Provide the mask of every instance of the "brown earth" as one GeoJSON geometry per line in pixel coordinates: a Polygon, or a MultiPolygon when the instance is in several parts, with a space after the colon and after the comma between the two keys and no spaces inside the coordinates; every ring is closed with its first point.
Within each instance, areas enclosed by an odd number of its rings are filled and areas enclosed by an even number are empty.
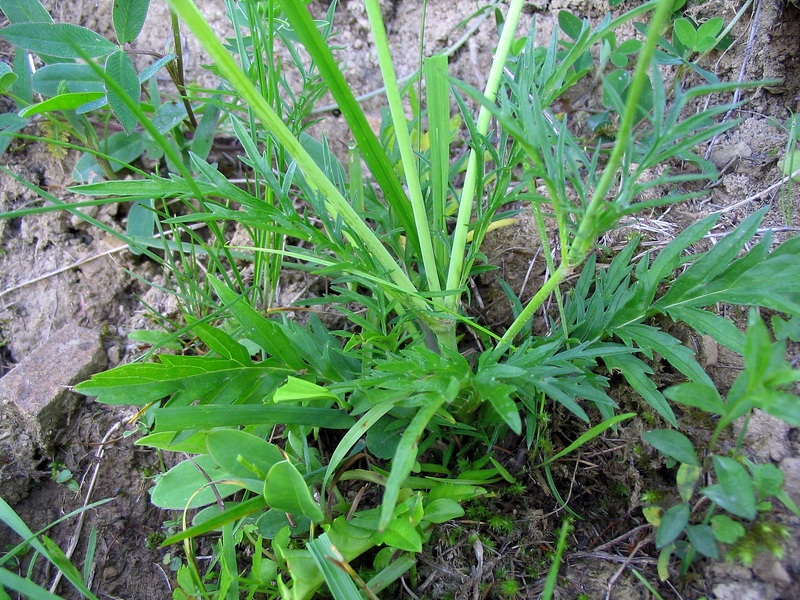
{"type": "MultiPolygon", "coordinates": [[[[147,548],[147,538],[174,517],[151,508],[148,499],[149,478],[162,468],[158,456],[132,445],[137,433],[129,412],[85,401],[54,439],[55,450],[37,455],[38,465],[27,474],[31,489],[13,507],[35,532],[83,504],[107,498],[114,500],[89,511],[80,533],[73,518],[52,528],[48,534],[64,548],[77,541],[73,562],[82,569],[90,532],[96,530],[98,543],[92,564],[92,589],[102,598],[142,599],[171,597],[173,556],[147,548]],[[50,472],[69,469],[80,486],[76,494],[50,478],[50,472]]],[[[159,281],[160,272],[141,258],[133,257],[112,238],[63,212],[0,222],[0,376],[39,347],[47,348],[52,333],[74,323],[101,333],[110,366],[130,358],[138,350],[125,335],[152,322],[138,298],[143,294],[158,311],[175,311],[169,300],[129,276],[127,268],[146,279],[159,281]]],[[[775,79],[779,82],[743,92],[744,106],[733,115],[742,121],[709,150],[722,175],[705,197],[629,224],[657,248],[690,222],[717,210],[725,211],[715,232],[728,231],[747,214],[766,204],[772,205],[764,226],[776,228],[778,240],[794,234],[795,227],[783,217],[797,214],[800,195],[795,189],[787,199],[777,165],[789,137],[783,125],[800,103],[800,9],[774,0],[756,0],[732,31],[733,45],[725,52],[709,54],[702,64],[725,80],[775,79]]],[[[553,473],[557,487],[581,518],[570,537],[557,598],[653,598],[633,574],[634,568],[656,586],[655,552],[640,512],[640,492],[669,484],[671,475],[651,456],[644,459],[634,452],[645,424],[641,420],[597,441],[579,456],[559,463],[553,473]]],[[[563,513],[539,473],[524,475],[525,494],[500,496],[473,509],[472,519],[442,527],[430,549],[420,556],[417,597],[500,598],[500,581],[508,577],[520,582],[519,598],[534,598],[540,593],[563,513]],[[512,520],[511,532],[489,528],[487,514],[501,514],[512,520]],[[495,541],[494,547],[468,542],[476,531],[495,541]]],[[[657,587],[662,598],[800,598],[800,519],[781,515],[794,532],[782,561],[763,558],[752,569],[723,563],[704,565],[681,591],[666,583],[657,587]]],[[[346,76],[357,93],[368,93],[380,79],[361,2],[346,0],[339,8],[336,24],[346,76]]],[[[543,259],[525,222],[492,237],[486,252],[501,268],[500,275],[526,298],[543,277],[543,259]]],[[[70,171],[78,155],[56,160],[42,144],[17,141],[0,160],[17,175],[69,202],[70,171]]],[[[797,495],[800,459],[800,432],[761,414],[749,426],[749,452],[783,466],[797,495]]],[[[386,4],[385,15],[400,77],[412,74],[418,65],[421,1],[395,0],[386,4]]],[[[467,30],[460,24],[482,6],[469,0],[429,0],[424,41],[426,55],[455,45],[467,30]]],[[[481,88],[497,33],[491,10],[451,58],[453,74],[481,88]]],[[[608,10],[605,2],[594,0],[534,0],[526,5],[524,29],[536,18],[540,43],[547,42],[559,9],[596,20],[608,10]]],[[[110,0],[47,3],[57,20],[80,23],[111,37],[110,0]]],[[[741,368],[741,362],[712,346],[702,348],[706,365],[723,392],[741,368]]],[[[138,49],[163,51],[169,38],[165,8],[155,1],[138,49]]],[[[0,212],[36,204],[39,198],[19,182],[3,175],[0,181],[0,212]]],[[[510,314],[496,283],[489,277],[479,282],[486,322],[502,323],[510,314]]],[[[689,10],[699,17],[720,16],[729,22],[741,5],[725,0],[710,0],[689,10]]],[[[581,433],[578,425],[558,412],[553,417],[553,439],[567,443],[581,433]]],[[[201,69],[202,53],[188,41],[186,64],[201,85],[214,86],[213,77],[201,69]]],[[[111,205],[94,212],[98,220],[117,228],[125,226],[125,208],[111,205]]],[[[324,126],[340,153],[347,143],[341,120],[331,113],[324,126]]],[[[226,27],[219,3],[206,1],[201,6],[221,35],[226,27]]],[[[519,472],[529,459],[515,447],[508,447],[509,465],[519,472]]],[[[637,403],[621,385],[616,391],[621,405],[637,403]]],[[[366,102],[368,114],[379,120],[380,99],[366,102]]],[[[36,580],[48,587],[55,574],[40,568],[36,580]]],[[[0,545],[20,541],[0,527],[0,545]]],[[[9,59],[12,51],[2,42],[0,58],[9,59]]],[[[311,6],[321,12],[326,7],[319,0],[311,6]]],[[[58,590],[69,598],[71,593],[63,583],[58,590]]],[[[612,247],[625,235],[606,240],[612,247]]],[[[703,423],[694,424],[702,438],[703,423]]],[[[687,344],[703,344],[687,336],[687,344]]]]}

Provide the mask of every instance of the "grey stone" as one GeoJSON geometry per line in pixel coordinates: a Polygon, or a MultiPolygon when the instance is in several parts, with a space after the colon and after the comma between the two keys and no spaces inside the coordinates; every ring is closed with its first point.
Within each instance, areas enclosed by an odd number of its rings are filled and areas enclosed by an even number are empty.
{"type": "Polygon", "coordinates": [[[800,458],[794,457],[789,457],[781,461],[780,467],[784,475],[784,489],[796,504],[800,505],[800,458]]]}
{"type": "Polygon", "coordinates": [[[69,387],[85,380],[106,366],[107,358],[98,332],[73,325],[67,325],[56,332],[0,380],[0,495],[11,504],[25,496],[31,480],[35,475],[42,456],[52,454],[57,435],[68,422],[80,399],[69,387]]]}

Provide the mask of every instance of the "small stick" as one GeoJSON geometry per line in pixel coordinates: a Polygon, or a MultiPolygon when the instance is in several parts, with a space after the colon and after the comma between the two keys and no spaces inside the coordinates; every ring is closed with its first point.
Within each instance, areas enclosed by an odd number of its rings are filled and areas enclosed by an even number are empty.
{"type": "MultiPolygon", "coordinates": [[[[754,43],[757,30],[760,20],[760,15],[762,3],[761,0],[756,0],[751,26],[750,33],[744,55],[742,64],[737,82],[739,85],[743,82],[747,72],[747,68],[754,43]]],[[[712,149],[717,140],[719,133],[712,138],[705,154],[705,160],[709,159],[712,149]]],[[[737,104],[741,95],[741,88],[737,87],[734,93],[733,100],[733,105],[737,104]]],[[[723,117],[722,122],[726,122],[731,116],[736,108],[734,105],[723,117]]]]}
{"type": "MultiPolygon", "coordinates": [[[[84,509],[89,504],[97,481],[100,465],[100,460],[104,456],[105,450],[105,444],[110,437],[121,427],[121,423],[117,422],[108,430],[95,453],[95,457],[97,458],[83,505],[84,509]]],[[[86,510],[83,510],[80,514],[68,548],[65,554],[67,559],[71,560],[79,542],[82,529],[85,520],[86,510]]],[[[50,589],[51,594],[55,592],[62,578],[62,571],[59,570],[55,577],[50,589]]]]}

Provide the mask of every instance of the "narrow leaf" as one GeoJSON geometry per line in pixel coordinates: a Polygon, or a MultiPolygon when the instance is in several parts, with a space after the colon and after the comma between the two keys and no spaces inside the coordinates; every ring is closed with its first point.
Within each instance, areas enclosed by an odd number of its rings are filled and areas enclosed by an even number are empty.
{"type": "Polygon", "coordinates": [[[9,25],[0,31],[0,37],[6,38],[14,45],[35,53],[49,56],[72,59],[81,58],[81,53],[75,50],[78,48],[90,58],[106,56],[119,48],[95,32],[77,25],[66,23],[40,23],[21,23],[9,25]]]}
{"type": "Polygon", "coordinates": [[[119,50],[108,57],[105,67],[106,75],[122,88],[122,95],[106,84],[106,90],[109,103],[115,115],[126,132],[130,135],[138,122],[138,118],[127,104],[131,102],[138,104],[140,93],[138,75],[131,59],[126,52],[119,50]]]}
{"type": "Polygon", "coordinates": [[[406,429],[398,445],[387,482],[381,507],[379,531],[385,530],[393,516],[401,486],[410,473],[417,458],[419,441],[432,418],[445,401],[451,399],[446,396],[455,396],[455,390],[450,394],[442,394],[436,398],[429,398],[425,404],[416,413],[406,429]]]}
{"type": "Polygon", "coordinates": [[[354,423],[354,419],[343,411],[332,409],[275,405],[237,405],[233,411],[229,406],[204,406],[161,408],[156,413],[156,424],[159,431],[173,431],[186,429],[249,425],[253,424],[282,425],[304,425],[310,427],[322,427],[330,429],[349,429],[354,423]]]}
{"type": "Polygon", "coordinates": [[[28,117],[55,111],[75,110],[87,103],[102,98],[104,94],[101,92],[84,92],[80,93],[69,93],[61,94],[55,97],[27,107],[19,113],[21,117],[28,117]]]}

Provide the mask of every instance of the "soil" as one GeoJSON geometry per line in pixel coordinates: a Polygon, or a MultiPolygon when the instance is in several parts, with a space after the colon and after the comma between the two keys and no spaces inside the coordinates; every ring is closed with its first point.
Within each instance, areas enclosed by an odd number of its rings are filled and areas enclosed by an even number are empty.
{"type": "MultiPolygon", "coordinates": [[[[793,531],[782,560],[761,557],[753,569],[726,563],[702,564],[683,589],[659,583],[655,568],[657,554],[640,509],[641,492],[667,486],[674,474],[650,455],[642,455],[639,435],[650,425],[639,419],[598,440],[580,454],[554,465],[553,475],[557,488],[580,518],[569,536],[556,598],[654,598],[634,573],[656,586],[662,598],[800,598],[800,519],[779,512],[778,518],[793,531]]],[[[13,507],[34,532],[88,502],[109,498],[111,502],[89,510],[80,533],[73,518],[55,526],[48,533],[63,549],[75,542],[74,564],[91,563],[92,589],[99,597],[132,600],[171,597],[174,581],[171,555],[149,548],[148,539],[175,516],[155,510],[148,502],[149,478],[162,468],[160,457],[133,445],[137,432],[128,412],[86,401],[59,436],[56,451],[44,455],[27,497],[13,507]],[[80,487],[75,493],[49,475],[68,468],[80,487]],[[96,534],[96,552],[87,558],[89,534],[96,534]]],[[[144,259],[133,256],[112,237],[63,212],[0,222],[0,376],[49,339],[50,334],[69,322],[102,331],[111,367],[131,358],[137,350],[126,334],[153,321],[139,298],[163,312],[175,310],[168,300],[128,273],[157,282],[162,274],[144,259]]],[[[782,178],[777,165],[789,137],[783,125],[800,107],[800,8],[774,0],[756,0],[731,32],[732,46],[705,58],[702,65],[727,81],[766,79],[777,81],[744,91],[736,127],[704,149],[722,172],[718,183],[701,199],[628,223],[656,248],[688,224],[714,211],[724,211],[715,232],[729,231],[746,215],[763,206],[771,206],[763,227],[773,227],[779,241],[797,230],[784,217],[798,214],[800,195],[796,187],[789,196],[774,184],[782,178]]],[[[527,486],[523,494],[501,493],[473,509],[473,518],[443,526],[419,561],[416,597],[500,598],[502,579],[518,580],[517,598],[535,598],[540,593],[564,513],[539,472],[529,471],[521,481],[527,486]],[[510,518],[511,529],[489,527],[488,513],[510,518]],[[470,542],[473,532],[494,540],[494,547],[470,542]]],[[[507,322],[511,310],[496,280],[499,276],[526,299],[544,276],[544,261],[527,217],[492,236],[486,254],[501,270],[477,282],[481,304],[473,309],[494,327],[507,322]]],[[[337,11],[337,42],[347,78],[357,93],[369,93],[380,78],[363,6],[358,0],[344,0],[337,11]]],[[[78,155],[57,158],[42,144],[17,140],[0,160],[15,174],[66,201],[72,201],[70,173],[78,155]]],[[[800,432],[762,414],[748,424],[748,452],[781,465],[793,478],[786,484],[799,494],[800,432]]],[[[419,0],[391,0],[384,8],[399,77],[412,74],[418,66],[420,18],[424,3],[419,0]]],[[[483,5],[472,0],[428,0],[424,42],[426,55],[454,46],[464,33],[463,23],[483,5]]],[[[450,58],[453,75],[482,88],[496,37],[495,15],[491,11],[450,58]]],[[[546,44],[560,9],[597,21],[608,9],[605,0],[533,0],[526,4],[522,31],[536,19],[538,40],[546,44]]],[[[46,2],[56,20],[83,24],[113,39],[110,0],[65,2],[46,2]]],[[[724,392],[741,368],[740,359],[687,334],[686,342],[699,350],[712,377],[724,392]]],[[[137,49],[163,51],[169,38],[165,6],[155,1],[137,49]]],[[[0,212],[37,204],[40,199],[19,182],[4,175],[0,179],[0,212]]],[[[216,85],[201,51],[190,41],[185,45],[189,78],[206,87],[216,85]]],[[[741,5],[730,0],[709,0],[688,9],[696,17],[720,16],[729,23],[741,5]]],[[[581,426],[556,410],[552,427],[554,442],[569,442],[579,435],[581,426]]],[[[344,152],[347,139],[341,119],[331,112],[323,124],[336,152],[344,152]]],[[[92,216],[114,228],[125,227],[125,208],[114,205],[96,210],[92,216]]],[[[221,36],[227,31],[220,3],[208,0],[198,3],[221,36]]],[[[514,444],[498,449],[516,474],[530,461],[528,456],[514,444]]],[[[634,396],[620,384],[614,391],[621,405],[639,406],[634,396]]],[[[47,587],[55,575],[39,562],[36,580],[47,587]]],[[[365,103],[370,118],[380,119],[380,99],[365,103]]],[[[624,230],[608,237],[607,246],[617,247],[627,239],[624,230]]],[[[0,528],[0,546],[18,542],[7,528],[0,528]]],[[[14,52],[0,40],[0,58],[9,62],[14,52]]],[[[317,0],[310,7],[321,14],[329,3],[317,0]]],[[[692,423],[701,438],[706,430],[702,422],[692,423]]],[[[69,598],[73,592],[64,583],[57,590],[69,598]]],[[[0,110],[11,110],[7,100],[0,98],[0,110]]]]}

